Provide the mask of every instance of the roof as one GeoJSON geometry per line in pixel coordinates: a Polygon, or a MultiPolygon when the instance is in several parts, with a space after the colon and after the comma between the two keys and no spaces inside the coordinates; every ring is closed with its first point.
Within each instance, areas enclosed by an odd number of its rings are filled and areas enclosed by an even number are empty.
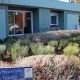
{"type": "Polygon", "coordinates": [[[17,5],[22,5],[26,6],[37,7],[50,8],[56,9],[65,10],[71,11],[80,12],[80,4],[70,3],[60,1],[54,0],[1,0],[3,1],[0,0],[0,3],[2,4],[6,4],[10,5],[8,4],[17,5]]]}

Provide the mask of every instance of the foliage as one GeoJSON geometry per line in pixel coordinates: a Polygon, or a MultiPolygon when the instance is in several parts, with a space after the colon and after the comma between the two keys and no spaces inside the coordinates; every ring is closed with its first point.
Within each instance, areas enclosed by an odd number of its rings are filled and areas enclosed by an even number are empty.
{"type": "Polygon", "coordinates": [[[69,39],[65,39],[55,40],[48,41],[48,44],[44,45],[44,42],[40,42],[36,41],[37,42],[24,38],[13,38],[13,37],[5,39],[6,40],[0,40],[0,44],[1,42],[0,47],[0,56],[1,58],[1,54],[5,52],[4,51],[6,48],[7,50],[12,56],[13,60],[14,60],[21,57],[22,58],[26,56],[37,55],[42,55],[40,54],[45,55],[54,53],[58,54],[56,53],[59,52],[62,54],[65,53],[63,54],[70,55],[76,55],[74,56],[80,55],[80,43],[79,45],[80,41],[80,36],[77,36],[69,39]],[[4,45],[2,44],[6,44],[6,46],[4,45]]]}
{"type": "Polygon", "coordinates": [[[59,44],[58,49],[60,49],[66,47],[69,43],[69,41],[67,40],[62,40],[58,41],[58,46],[59,44]]]}
{"type": "Polygon", "coordinates": [[[1,58],[2,53],[3,55],[4,50],[6,50],[6,46],[4,45],[0,45],[0,60],[1,58]]]}
{"type": "Polygon", "coordinates": [[[6,46],[4,45],[0,45],[0,54],[3,53],[4,50],[6,50],[6,46]]]}
{"type": "Polygon", "coordinates": [[[30,40],[24,40],[24,39],[20,41],[20,45],[27,46],[25,45],[29,46],[31,46],[29,45],[33,42],[30,40]]]}
{"type": "Polygon", "coordinates": [[[10,51],[10,52],[12,56],[13,61],[14,60],[18,58],[22,58],[26,56],[28,56],[28,46],[22,46],[18,43],[16,43],[12,45],[10,51]]]}
{"type": "Polygon", "coordinates": [[[53,47],[57,47],[58,45],[58,41],[49,41],[48,44],[49,45],[53,47]]]}
{"type": "Polygon", "coordinates": [[[1,45],[4,41],[5,40],[0,39],[0,43],[1,45]]]}
{"type": "Polygon", "coordinates": [[[64,54],[68,55],[72,55],[77,56],[79,55],[80,48],[79,50],[79,45],[76,43],[73,44],[74,43],[69,44],[64,50],[64,54]]]}
{"type": "Polygon", "coordinates": [[[55,53],[53,52],[55,51],[54,47],[47,45],[49,46],[44,46],[43,43],[41,43],[37,42],[39,43],[34,43],[30,45],[33,55],[41,55],[42,54],[43,55],[55,53]]]}
{"type": "Polygon", "coordinates": [[[12,38],[7,38],[3,41],[5,41],[5,43],[12,44],[16,42],[17,40],[17,38],[16,38],[10,37],[12,38]]]}
{"type": "Polygon", "coordinates": [[[72,40],[75,41],[80,41],[80,36],[76,36],[78,37],[73,37],[72,40]]]}

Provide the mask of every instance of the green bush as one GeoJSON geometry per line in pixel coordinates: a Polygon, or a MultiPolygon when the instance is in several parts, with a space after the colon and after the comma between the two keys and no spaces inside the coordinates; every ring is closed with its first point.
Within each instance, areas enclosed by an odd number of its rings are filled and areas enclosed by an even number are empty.
{"type": "Polygon", "coordinates": [[[0,45],[0,53],[4,51],[5,49],[6,51],[6,45],[0,45]]]}
{"type": "Polygon", "coordinates": [[[49,41],[48,44],[49,45],[53,47],[57,47],[58,45],[58,41],[49,41]]]}
{"type": "Polygon", "coordinates": [[[12,56],[12,59],[15,60],[19,58],[24,58],[22,57],[28,56],[28,46],[22,46],[18,43],[16,43],[12,45],[10,49],[10,52],[12,56]]]}
{"type": "Polygon", "coordinates": [[[4,41],[5,40],[0,39],[0,43],[1,45],[4,41]]]}
{"type": "Polygon", "coordinates": [[[33,42],[31,40],[27,40],[25,39],[20,41],[20,45],[27,46],[25,45],[29,46],[31,46],[29,45],[33,42]]]}
{"type": "Polygon", "coordinates": [[[33,55],[43,55],[50,54],[54,53],[55,50],[54,47],[50,46],[51,45],[45,46],[44,47],[43,43],[38,43],[40,42],[36,43],[33,43],[30,45],[33,55]]]}
{"type": "Polygon", "coordinates": [[[18,40],[15,38],[11,38],[13,37],[9,38],[11,37],[7,38],[3,41],[5,41],[5,43],[12,44],[16,42],[18,40]]]}
{"type": "Polygon", "coordinates": [[[76,41],[80,41],[80,36],[79,36],[72,38],[72,40],[76,41]]]}
{"type": "Polygon", "coordinates": [[[49,45],[45,46],[44,47],[44,54],[47,54],[45,55],[50,54],[54,54],[55,50],[55,48],[49,45]]]}
{"type": "Polygon", "coordinates": [[[69,43],[69,41],[67,40],[60,40],[58,49],[60,49],[66,47],[69,43]]]}
{"type": "Polygon", "coordinates": [[[69,42],[68,40],[59,40],[57,41],[50,41],[49,40],[48,45],[50,45],[58,49],[59,49],[63,48],[67,46],[69,42]]]}
{"type": "Polygon", "coordinates": [[[71,44],[73,43],[70,44],[67,46],[66,47],[64,50],[64,54],[68,55],[72,55],[77,56],[79,55],[79,50],[80,52],[79,47],[80,46],[76,43],[71,44]]]}
{"type": "Polygon", "coordinates": [[[4,45],[0,45],[0,58],[1,60],[1,56],[4,52],[5,49],[6,51],[6,46],[4,45]]]}

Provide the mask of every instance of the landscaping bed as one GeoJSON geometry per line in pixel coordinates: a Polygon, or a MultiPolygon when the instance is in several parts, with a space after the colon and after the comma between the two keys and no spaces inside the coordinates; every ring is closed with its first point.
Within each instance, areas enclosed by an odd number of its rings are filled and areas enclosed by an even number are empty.
{"type": "Polygon", "coordinates": [[[39,33],[35,34],[31,34],[27,36],[17,38],[15,37],[10,37],[3,40],[0,40],[0,67],[23,67],[32,66],[33,70],[33,80],[80,80],[80,31],[55,31],[53,32],[39,33]]]}
{"type": "Polygon", "coordinates": [[[72,55],[80,57],[80,36],[77,36],[72,38],[66,39],[54,40],[42,42],[40,41],[41,42],[36,41],[38,42],[30,40],[29,40],[25,38],[10,38],[6,39],[2,44],[1,42],[0,49],[0,60],[10,62],[14,61],[19,58],[30,57],[28,56],[37,55],[46,55],[53,54],[62,55],[60,54],[68,55],[68,56],[72,55]]]}
{"type": "Polygon", "coordinates": [[[1,68],[6,67],[27,67],[25,66],[30,67],[34,68],[33,69],[33,80],[80,80],[80,58],[75,56],[70,56],[70,57],[63,55],[35,55],[37,56],[26,57],[22,59],[16,61],[18,62],[11,64],[3,62],[0,62],[0,66],[1,68]]]}

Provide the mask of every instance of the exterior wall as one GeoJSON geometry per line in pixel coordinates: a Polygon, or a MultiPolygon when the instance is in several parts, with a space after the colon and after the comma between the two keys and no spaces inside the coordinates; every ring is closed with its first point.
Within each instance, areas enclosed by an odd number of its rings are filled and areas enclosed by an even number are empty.
{"type": "Polygon", "coordinates": [[[0,6],[0,39],[6,38],[8,29],[7,26],[8,22],[7,18],[8,20],[7,16],[8,18],[8,10],[7,6],[0,6]]]}
{"type": "Polygon", "coordinates": [[[33,31],[34,33],[39,32],[39,10],[37,9],[33,11],[33,31]]]}
{"type": "Polygon", "coordinates": [[[59,19],[58,17],[59,21],[58,20],[59,24],[60,30],[64,30],[64,11],[60,11],[58,14],[59,19]]]}
{"type": "Polygon", "coordinates": [[[26,0],[28,1],[24,0],[26,1],[20,0],[0,0],[0,3],[2,4],[6,4],[10,5],[8,4],[13,5],[17,5],[28,6],[32,7],[30,6],[35,7],[40,7],[47,8],[51,8],[54,9],[52,8],[57,9],[64,10],[73,11],[80,12],[80,5],[77,4],[64,2],[55,0],[26,0]]]}
{"type": "Polygon", "coordinates": [[[65,28],[64,29],[68,30],[72,30],[79,29],[79,15],[78,17],[79,14],[75,12],[73,12],[65,11],[64,14],[64,24],[65,28]]]}
{"type": "Polygon", "coordinates": [[[50,29],[50,20],[51,22],[50,15],[50,9],[39,8],[39,26],[40,32],[49,31],[50,29]]]}
{"type": "MultiPolygon", "coordinates": [[[[49,31],[50,30],[51,16],[50,18],[51,12],[52,9],[44,8],[38,8],[34,10],[33,11],[33,32],[36,32],[34,33],[39,32],[49,31]]],[[[77,12],[65,11],[59,11],[58,15],[59,13],[59,26],[61,30],[66,29],[68,30],[69,28],[69,25],[66,24],[68,24],[68,20],[69,20],[71,25],[73,24],[73,19],[75,20],[74,23],[75,22],[74,26],[70,26],[71,28],[70,29],[75,29],[75,25],[77,24],[78,26],[78,17],[77,16],[73,18],[74,19],[70,18],[69,19],[69,14],[71,16],[75,15],[74,16],[79,14],[77,12]]],[[[7,37],[8,35],[8,7],[4,5],[0,6],[0,38],[2,39],[7,37]]]]}

